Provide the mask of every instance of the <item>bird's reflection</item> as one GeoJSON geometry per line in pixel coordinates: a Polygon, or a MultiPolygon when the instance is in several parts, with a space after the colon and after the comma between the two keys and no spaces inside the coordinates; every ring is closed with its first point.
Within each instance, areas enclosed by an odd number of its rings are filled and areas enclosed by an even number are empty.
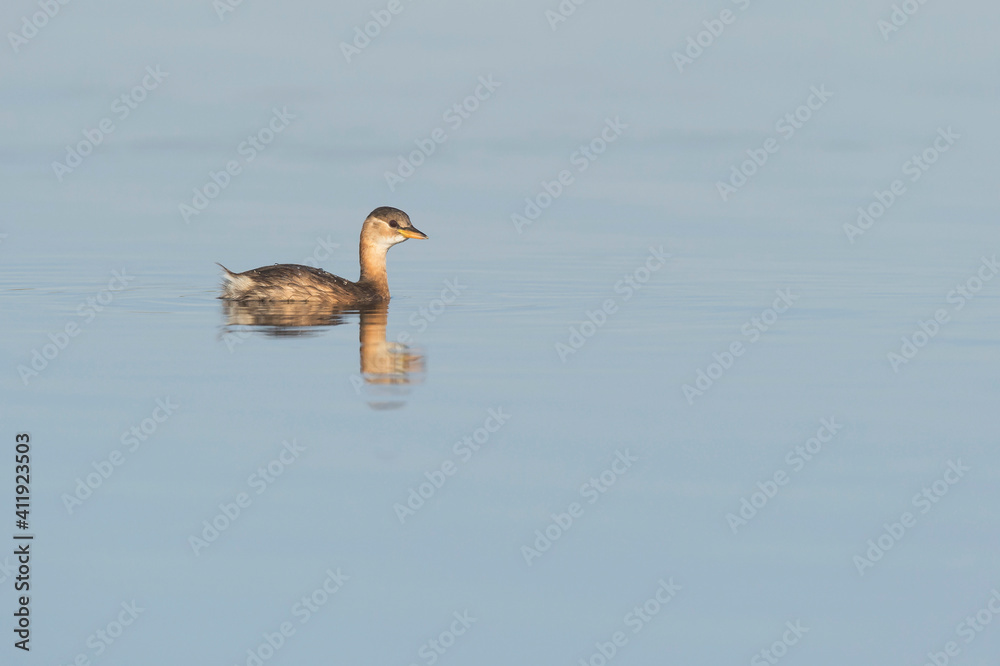
{"type": "Polygon", "coordinates": [[[315,335],[325,327],[347,324],[353,321],[356,315],[359,319],[360,361],[359,374],[349,379],[355,390],[373,409],[391,409],[403,407],[411,385],[422,383],[425,371],[425,357],[419,350],[400,343],[385,340],[389,305],[383,304],[345,308],[309,302],[243,302],[222,300],[223,312],[226,322],[223,336],[247,337],[255,333],[276,337],[315,335]]]}

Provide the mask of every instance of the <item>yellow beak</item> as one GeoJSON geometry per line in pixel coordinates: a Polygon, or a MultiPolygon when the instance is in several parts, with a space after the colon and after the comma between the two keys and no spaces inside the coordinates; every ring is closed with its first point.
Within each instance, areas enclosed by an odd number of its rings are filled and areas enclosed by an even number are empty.
{"type": "Polygon", "coordinates": [[[408,228],[400,228],[396,230],[402,235],[407,238],[420,239],[426,239],[429,237],[427,235],[413,227],[408,228]]]}

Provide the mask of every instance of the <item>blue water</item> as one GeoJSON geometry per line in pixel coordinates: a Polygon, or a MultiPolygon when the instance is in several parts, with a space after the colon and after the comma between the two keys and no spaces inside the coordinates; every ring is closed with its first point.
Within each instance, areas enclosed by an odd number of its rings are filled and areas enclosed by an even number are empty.
{"type": "MultiPolygon", "coordinates": [[[[67,3],[32,36],[0,49],[5,214],[0,221],[3,516],[0,579],[4,664],[343,663],[414,664],[909,663],[995,664],[1000,648],[996,425],[1000,283],[996,274],[997,6],[925,2],[904,21],[890,2],[795,5],[757,2],[582,4],[560,22],[557,2],[334,5],[246,1],[226,11],[206,0],[140,7],[125,3],[67,3]],[[219,262],[237,271],[277,262],[310,263],[355,280],[360,222],[377,205],[400,206],[429,237],[389,252],[390,305],[379,311],[229,310],[219,299],[219,262]],[[14,532],[32,532],[30,653],[14,648],[14,532]],[[14,527],[14,435],[32,435],[30,530],[14,527]]],[[[17,0],[0,9],[3,31],[20,34],[41,5],[17,0]]]]}

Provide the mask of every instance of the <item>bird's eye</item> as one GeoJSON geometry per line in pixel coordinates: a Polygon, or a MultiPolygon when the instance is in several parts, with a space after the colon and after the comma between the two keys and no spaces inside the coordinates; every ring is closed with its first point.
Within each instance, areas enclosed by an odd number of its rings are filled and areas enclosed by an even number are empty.
{"type": "Polygon", "coordinates": [[[398,222],[395,220],[390,220],[389,222],[389,226],[393,228],[398,228],[399,226],[398,222]]]}

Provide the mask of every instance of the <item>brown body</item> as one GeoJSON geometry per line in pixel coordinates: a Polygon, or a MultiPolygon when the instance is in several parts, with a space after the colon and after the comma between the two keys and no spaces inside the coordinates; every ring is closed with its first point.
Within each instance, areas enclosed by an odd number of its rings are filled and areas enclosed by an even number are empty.
{"type": "Polygon", "coordinates": [[[320,269],[296,264],[277,264],[240,273],[234,273],[220,264],[225,272],[222,299],[245,301],[251,300],[264,301],[326,301],[345,304],[369,304],[389,300],[387,285],[382,289],[375,285],[360,281],[355,283],[320,269]]]}
{"type": "Polygon", "coordinates": [[[340,305],[360,305],[384,302],[390,299],[386,268],[386,253],[390,247],[409,238],[428,238],[423,233],[413,227],[406,213],[396,208],[380,207],[373,211],[363,223],[359,247],[360,277],[355,283],[317,268],[295,264],[276,264],[236,274],[219,264],[225,270],[222,299],[241,301],[312,301],[340,305]]]}

